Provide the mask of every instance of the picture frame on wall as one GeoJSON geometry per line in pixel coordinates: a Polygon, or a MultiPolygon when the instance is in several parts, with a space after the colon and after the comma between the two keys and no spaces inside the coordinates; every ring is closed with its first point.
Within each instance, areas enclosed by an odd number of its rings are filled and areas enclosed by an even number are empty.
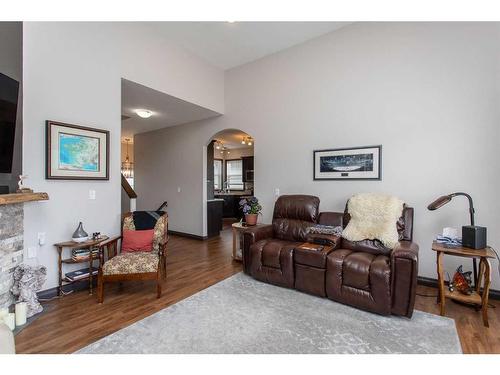
{"type": "Polygon", "coordinates": [[[100,129],[93,128],[47,120],[46,123],[46,179],[71,180],[109,180],[109,131],[100,129]]]}
{"type": "Polygon", "coordinates": [[[376,146],[371,146],[317,150],[313,151],[314,163],[313,180],[382,180],[382,145],[376,146]]]}

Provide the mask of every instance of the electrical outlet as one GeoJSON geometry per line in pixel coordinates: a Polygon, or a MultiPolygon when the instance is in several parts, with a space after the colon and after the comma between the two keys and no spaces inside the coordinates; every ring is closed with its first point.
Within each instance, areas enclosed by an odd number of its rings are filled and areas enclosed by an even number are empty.
{"type": "Polygon", "coordinates": [[[96,198],[96,191],[94,190],[89,190],[89,200],[95,200],[96,198]]]}
{"type": "Polygon", "coordinates": [[[181,187],[177,187],[177,192],[180,193],[181,191],[181,187]]]}
{"type": "Polygon", "coordinates": [[[44,232],[38,232],[38,244],[41,246],[45,245],[46,241],[46,233],[44,232]]]}
{"type": "Polygon", "coordinates": [[[34,246],[30,246],[32,247],[28,247],[27,257],[31,259],[37,257],[37,248],[34,246]]]}

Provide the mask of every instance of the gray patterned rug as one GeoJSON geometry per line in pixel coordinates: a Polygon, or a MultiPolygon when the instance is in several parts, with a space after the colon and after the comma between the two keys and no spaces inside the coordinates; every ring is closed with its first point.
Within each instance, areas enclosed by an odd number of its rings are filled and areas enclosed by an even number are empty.
{"type": "Polygon", "coordinates": [[[78,353],[291,353],[461,353],[461,348],[453,319],[416,311],[411,320],[397,317],[384,317],[346,306],[329,300],[266,284],[239,273],[182,301],[110,335],[82,349],[78,353]]]}

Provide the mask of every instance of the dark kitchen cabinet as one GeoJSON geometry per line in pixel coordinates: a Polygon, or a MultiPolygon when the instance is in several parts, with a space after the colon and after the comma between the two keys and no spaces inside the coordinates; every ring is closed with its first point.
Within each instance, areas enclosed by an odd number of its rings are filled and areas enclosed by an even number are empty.
{"type": "Polygon", "coordinates": [[[255,157],[252,156],[248,157],[242,157],[242,170],[243,174],[242,178],[243,182],[253,182],[254,180],[254,158],[255,157]]]}
{"type": "Polygon", "coordinates": [[[207,202],[207,236],[210,237],[218,236],[220,231],[222,230],[223,222],[223,206],[224,202],[221,200],[212,200],[207,202]]]}
{"type": "Polygon", "coordinates": [[[236,218],[240,219],[243,215],[239,205],[239,203],[242,197],[241,195],[228,195],[223,194],[219,195],[215,195],[215,198],[219,198],[224,200],[223,205],[223,218],[236,218]]]}
{"type": "Polygon", "coordinates": [[[224,218],[228,218],[235,217],[234,212],[234,200],[235,196],[233,195],[217,195],[214,197],[218,198],[223,199],[223,216],[224,218]]]}
{"type": "Polygon", "coordinates": [[[207,184],[207,200],[210,200],[214,198],[214,142],[216,141],[212,141],[207,147],[207,178],[206,182],[207,184]]]}

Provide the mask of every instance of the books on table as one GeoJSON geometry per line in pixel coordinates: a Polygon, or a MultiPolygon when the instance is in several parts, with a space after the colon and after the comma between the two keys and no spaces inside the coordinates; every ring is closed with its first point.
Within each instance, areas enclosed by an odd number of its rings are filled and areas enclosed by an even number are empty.
{"type": "MultiPolygon", "coordinates": [[[[69,272],[65,274],[66,278],[70,281],[75,281],[86,278],[90,275],[89,268],[83,268],[85,269],[80,269],[75,271],[69,272]]],[[[92,275],[97,275],[98,271],[98,269],[94,267],[92,269],[92,275]]]]}
{"type": "MultiPolygon", "coordinates": [[[[72,259],[76,261],[89,259],[90,253],[90,249],[86,248],[87,249],[73,249],[72,252],[72,259]]],[[[92,257],[97,259],[99,251],[97,248],[93,248],[95,249],[92,249],[92,257]]]]}

